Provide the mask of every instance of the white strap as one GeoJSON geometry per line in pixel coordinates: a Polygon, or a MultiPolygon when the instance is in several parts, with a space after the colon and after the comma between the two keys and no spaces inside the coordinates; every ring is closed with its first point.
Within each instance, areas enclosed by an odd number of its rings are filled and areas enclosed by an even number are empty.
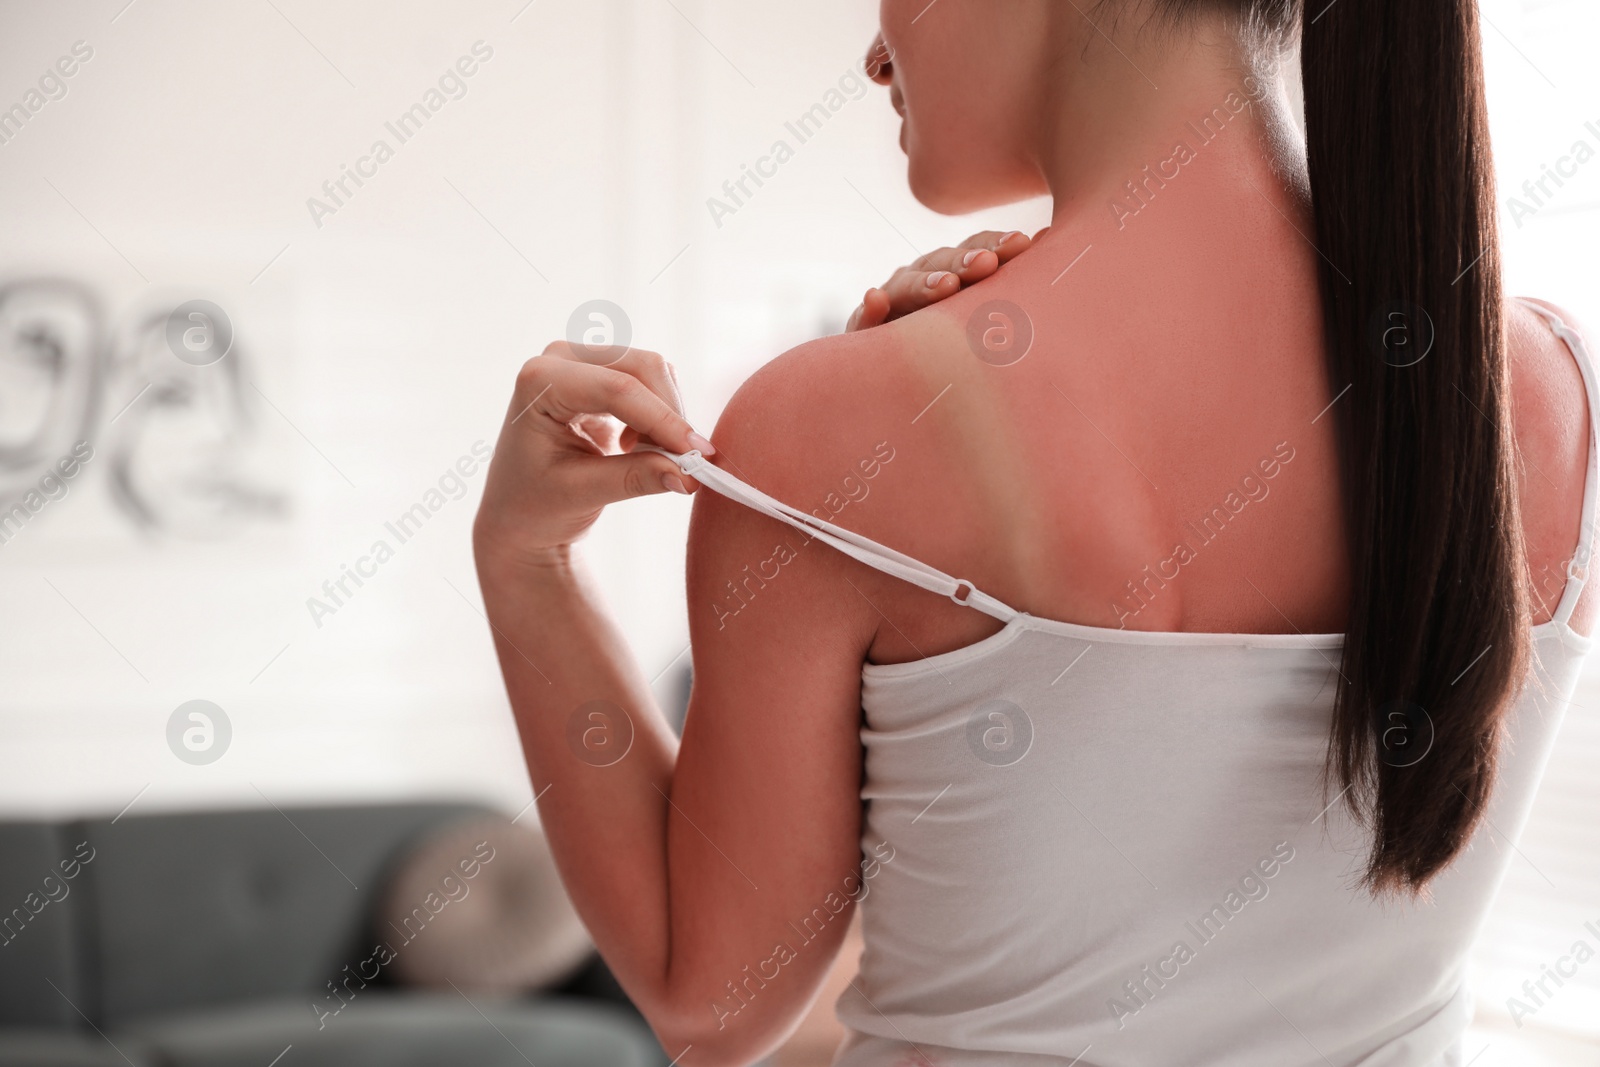
{"type": "Polygon", "coordinates": [[[678,464],[681,471],[723,496],[797,528],[867,565],[929,591],[947,596],[955,603],[971,607],[1004,622],[1009,622],[1022,613],[979,591],[969,582],[954,577],[864,537],[782,503],[712,464],[697,450],[679,454],[651,446],[641,446],[636,451],[658,451],[678,464]]]}
{"type": "Polygon", "coordinates": [[[1597,491],[1597,479],[1600,475],[1600,437],[1597,425],[1600,421],[1600,386],[1584,340],[1558,316],[1540,304],[1519,298],[1519,302],[1538,313],[1571,351],[1579,368],[1586,387],[1590,419],[1590,448],[1578,545],[1567,566],[1567,582],[1552,619],[1566,625],[1575,608],[1587,579],[1592,559],[1596,529],[1596,507],[1600,505],[1600,495],[1597,491]]]}

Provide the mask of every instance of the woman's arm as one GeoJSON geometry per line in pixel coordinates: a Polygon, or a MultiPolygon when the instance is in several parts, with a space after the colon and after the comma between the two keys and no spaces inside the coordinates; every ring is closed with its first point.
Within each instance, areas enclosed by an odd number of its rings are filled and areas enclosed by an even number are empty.
{"type": "MultiPolygon", "coordinates": [[[[611,368],[587,367],[555,347],[523,370],[495,455],[473,537],[486,606],[547,834],[570,895],[611,968],[671,1054],[687,1066],[746,1063],[773,1049],[802,1017],[834,958],[857,899],[870,890],[859,848],[859,668],[876,626],[869,609],[842,579],[842,560],[790,528],[702,491],[694,518],[688,571],[696,682],[681,753],[620,633],[609,618],[573,544],[608,501],[655,490],[671,463],[657,454],[607,454],[632,445],[634,435],[607,437],[597,420],[579,420],[591,441],[566,428],[580,414],[612,411],[650,440],[677,451],[692,447],[667,373],[646,353],[633,353],[611,368]],[[636,387],[653,372],[656,396],[636,387]]],[[[785,446],[766,441],[764,408],[796,403],[797,370],[788,362],[736,396],[717,433],[748,478],[770,473],[782,481],[785,446]]]]}

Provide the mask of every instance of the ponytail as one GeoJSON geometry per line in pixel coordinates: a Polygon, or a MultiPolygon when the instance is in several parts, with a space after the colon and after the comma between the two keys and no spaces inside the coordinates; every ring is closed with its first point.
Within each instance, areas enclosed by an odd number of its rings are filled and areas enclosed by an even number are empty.
{"type": "Polygon", "coordinates": [[[1494,784],[1504,711],[1520,689],[1530,659],[1529,614],[1517,497],[1497,230],[1476,0],[1155,0],[1167,16],[1179,19],[1222,4],[1269,40],[1300,38],[1309,175],[1324,318],[1331,413],[1337,420],[1352,587],[1326,766],[1327,789],[1373,832],[1362,880],[1374,892],[1418,893],[1462,851],[1483,815],[1494,784]]]}
{"type": "Polygon", "coordinates": [[[1519,689],[1529,661],[1529,614],[1517,499],[1497,231],[1476,0],[1304,0],[1301,41],[1309,170],[1330,376],[1339,427],[1353,587],[1327,763],[1329,782],[1374,832],[1363,880],[1374,891],[1418,892],[1463,849],[1481,818],[1493,788],[1504,711],[1519,689]]]}

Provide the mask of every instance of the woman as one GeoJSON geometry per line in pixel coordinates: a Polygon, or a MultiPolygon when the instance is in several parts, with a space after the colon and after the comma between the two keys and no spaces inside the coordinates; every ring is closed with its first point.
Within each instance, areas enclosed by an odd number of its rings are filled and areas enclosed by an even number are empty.
{"type": "Polygon", "coordinates": [[[644,351],[598,367],[559,343],[522,369],[474,531],[480,574],[546,829],[570,891],[607,961],[680,1064],[744,1064],[776,1047],[816,994],[857,902],[865,900],[863,969],[837,1007],[849,1031],[839,1064],[1458,1065],[1470,1009],[1463,960],[1511,854],[1589,640],[1595,598],[1583,588],[1596,500],[1589,409],[1596,395],[1580,339],[1552,308],[1502,298],[1475,5],[1471,0],[1216,1],[882,0],[878,80],[901,116],[912,190],[925,205],[951,214],[1050,193],[1051,228],[1011,262],[947,251],[871,295],[857,319],[883,325],[804,345],[763,368],[736,394],[708,443],[683,420],[670,367],[644,351]],[[631,495],[697,486],[687,572],[696,682],[680,747],[572,548],[604,505],[631,495]],[[1300,139],[1277,66],[1299,40],[1308,138],[1300,139]]]}

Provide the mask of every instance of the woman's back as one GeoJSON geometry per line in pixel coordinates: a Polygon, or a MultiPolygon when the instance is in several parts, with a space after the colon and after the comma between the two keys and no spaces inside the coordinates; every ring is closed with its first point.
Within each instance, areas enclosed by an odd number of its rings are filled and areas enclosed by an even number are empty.
{"type": "MultiPolygon", "coordinates": [[[[1239,153],[1217,144],[1127,221],[1091,210],[1051,232],[992,278],[887,327],[811,344],[762,371],[718,430],[726,467],[786,502],[953,575],[1024,614],[1008,623],[824,549],[810,549],[799,588],[738,602],[742,611],[777,611],[795,593],[881,617],[862,679],[863,856],[879,860],[865,900],[862,972],[837,1009],[851,1032],[839,1064],[1056,1062],[1394,1065],[1448,1063],[1471,1006],[1462,978],[1467,950],[1506,868],[1589,641],[1553,616],[1566,588],[1567,561],[1586,559],[1580,531],[1590,453],[1588,391],[1578,362],[1537,307],[1511,300],[1506,315],[1537,666],[1533,684],[1511,710],[1496,793],[1472,843],[1420,901],[1379,901],[1359,885],[1371,840],[1324,777],[1349,587],[1333,407],[1349,399],[1328,383],[1310,218],[1301,197],[1258,167],[1241,130],[1239,153]]],[[[1396,749],[1426,759],[1435,728],[1425,712],[1395,703],[1396,749]]],[[[1385,328],[1397,363],[1417,358],[1430,324],[1400,315],[1385,328]]],[[[1561,617],[1588,631],[1592,595],[1564,604],[1561,617]]]]}
{"type": "MultiPolygon", "coordinates": [[[[808,509],[829,498],[851,500],[839,479],[884,440],[896,457],[862,487],[875,501],[834,513],[839,524],[971,581],[980,589],[1038,617],[1135,630],[1253,633],[1343,632],[1349,581],[1333,413],[1349,397],[1329,385],[1308,210],[1262,166],[1241,191],[1236,167],[1251,165],[1245,144],[1235,160],[1219,145],[1122,228],[1109,212],[1088,212],[1074,228],[1056,227],[995,276],[941,303],[877,329],[815,341],[769,365],[749,382],[718,434],[737,470],[780,499],[808,509]],[[807,434],[807,450],[791,447],[798,433],[807,434]]],[[[1571,352],[1535,309],[1511,299],[1505,311],[1534,623],[1550,618],[1577,541],[1589,442],[1584,383],[1571,352]]],[[[864,591],[897,623],[878,634],[872,662],[901,662],[961,647],[996,630],[994,620],[857,566],[864,591]]],[[[1427,342],[1429,323],[1396,311],[1387,337],[1395,352],[1427,342]]],[[[1595,599],[1585,596],[1573,620],[1586,633],[1595,599]]]]}
{"type": "MultiPolygon", "coordinates": [[[[1066,234],[1057,230],[998,279],[896,325],[886,352],[804,352],[778,374],[797,374],[785,409],[825,418],[810,450],[787,457],[836,484],[783,499],[943,570],[1025,614],[985,614],[823,548],[806,596],[821,597],[843,577],[884,620],[862,678],[862,855],[867,858],[862,971],[837,1004],[849,1032],[839,1066],[1024,1064],[1459,1065],[1458,1038],[1472,1015],[1465,957],[1513,854],[1590,641],[1567,624],[1593,606],[1565,581],[1568,560],[1586,560],[1597,500],[1587,499],[1589,389],[1578,361],[1534,305],[1508,307],[1535,601],[1535,678],[1508,713],[1496,791],[1471,843],[1421,900],[1378,900],[1360,885],[1371,839],[1324,777],[1340,661],[1344,567],[1336,476],[1315,315],[1296,307],[1292,285],[1255,304],[1191,285],[1168,301],[1044,298],[1028,287],[1055,272],[1066,234]],[[1014,330],[1028,307],[1033,343],[1016,363],[987,362],[967,346],[964,319],[1014,330]],[[882,436],[868,467],[844,459],[862,434],[882,436]]],[[[1385,744],[1401,767],[1428,759],[1436,726],[1424,710],[1396,700],[1385,744]]],[[[728,467],[771,463],[740,449],[728,467]]],[[[772,421],[755,421],[774,443],[786,437],[772,421]]]]}
{"type": "MultiPolygon", "coordinates": [[[[1235,1067],[1460,1065],[1458,1038],[1472,1016],[1466,954],[1509,864],[1589,642],[1554,622],[1535,629],[1536,681],[1509,712],[1498,786],[1471,844],[1420,900],[1375,900],[1359,883],[1371,836],[1322,783],[1339,654],[1337,635],[1243,636],[1096,631],[1022,617],[977,646],[919,662],[866,668],[863,683],[863,854],[877,859],[862,907],[865,944],[860,974],[837,1004],[850,1033],[839,1062],[846,1067],[903,1063],[916,1052],[942,1067],[1035,1063],[1107,1067],[1151,1063],[1225,1063],[1235,1067]]],[[[1427,760],[1435,724],[1401,710],[1393,719],[1407,760],[1427,760]]]]}

